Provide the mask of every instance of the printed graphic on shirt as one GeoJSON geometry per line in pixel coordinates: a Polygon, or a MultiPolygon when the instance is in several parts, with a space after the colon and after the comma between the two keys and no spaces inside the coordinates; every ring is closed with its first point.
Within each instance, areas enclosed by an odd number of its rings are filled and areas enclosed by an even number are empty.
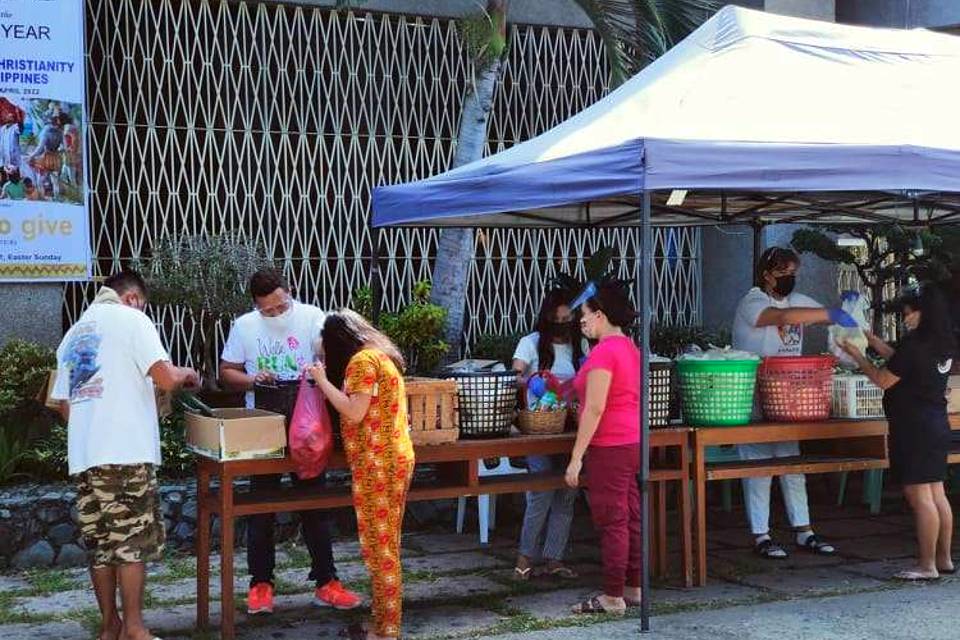
{"type": "Polygon", "coordinates": [[[77,327],[75,333],[68,346],[66,356],[66,366],[69,370],[69,390],[71,403],[101,398],[103,394],[103,379],[97,375],[101,369],[98,360],[101,341],[101,336],[96,333],[96,323],[89,323],[77,327]]]}
{"type": "Polygon", "coordinates": [[[256,371],[268,371],[280,377],[296,378],[303,367],[308,364],[304,358],[295,352],[301,345],[295,336],[289,336],[285,342],[279,339],[271,339],[257,338],[258,354],[256,358],[256,371]]]}
{"type": "Polygon", "coordinates": [[[938,363],[938,372],[944,375],[950,373],[953,366],[953,359],[947,359],[946,361],[938,363]]]}
{"type": "Polygon", "coordinates": [[[782,345],[781,352],[789,352],[794,351],[802,347],[803,330],[802,325],[785,325],[777,328],[782,345]]]}

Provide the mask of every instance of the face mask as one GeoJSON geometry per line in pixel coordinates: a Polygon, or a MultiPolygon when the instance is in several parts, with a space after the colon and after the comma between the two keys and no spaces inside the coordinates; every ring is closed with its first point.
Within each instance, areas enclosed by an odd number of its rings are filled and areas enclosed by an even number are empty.
{"type": "Polygon", "coordinates": [[[570,322],[551,322],[552,333],[555,338],[564,339],[569,339],[573,332],[574,324],[571,320],[570,322]]]}
{"type": "Polygon", "coordinates": [[[773,290],[777,295],[786,296],[793,292],[796,282],[796,275],[784,275],[776,278],[776,282],[773,290]]]}
{"type": "Polygon", "coordinates": [[[293,306],[291,305],[288,309],[281,314],[276,316],[269,317],[261,315],[261,318],[267,328],[274,332],[285,331],[290,325],[293,314],[293,306]]]}

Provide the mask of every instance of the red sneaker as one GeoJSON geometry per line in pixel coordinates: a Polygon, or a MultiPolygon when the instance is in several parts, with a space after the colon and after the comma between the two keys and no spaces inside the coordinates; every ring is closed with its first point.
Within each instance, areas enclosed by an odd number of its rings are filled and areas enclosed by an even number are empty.
{"type": "Polygon", "coordinates": [[[319,607],[332,607],[339,610],[351,610],[361,605],[362,599],[359,595],[346,589],[339,580],[332,580],[325,585],[316,588],[313,605],[319,607]]]}
{"type": "Polygon", "coordinates": [[[266,614],[272,614],[274,609],[273,604],[273,587],[270,583],[264,582],[253,585],[248,592],[247,603],[247,611],[249,615],[266,614]]]}

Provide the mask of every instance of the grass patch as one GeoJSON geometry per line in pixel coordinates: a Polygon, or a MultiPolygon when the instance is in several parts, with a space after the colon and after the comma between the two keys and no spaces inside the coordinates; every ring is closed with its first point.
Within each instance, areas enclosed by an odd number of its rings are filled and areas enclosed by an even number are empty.
{"type": "Polygon", "coordinates": [[[100,630],[102,619],[99,610],[92,608],[87,608],[73,613],[70,617],[78,622],[89,632],[92,637],[96,637],[100,630]]]}
{"type": "Polygon", "coordinates": [[[76,589],[80,587],[80,583],[61,570],[47,569],[38,569],[27,572],[25,576],[36,595],[46,595],[54,593],[76,589]]]}
{"type": "MultiPolygon", "coordinates": [[[[311,566],[312,560],[308,551],[303,547],[296,545],[283,546],[283,551],[287,556],[287,560],[281,564],[282,568],[305,568],[311,566]]],[[[340,562],[345,561],[342,559],[338,559],[340,562]]]]}
{"type": "Polygon", "coordinates": [[[154,582],[165,583],[190,578],[196,578],[196,560],[191,557],[178,556],[170,559],[165,562],[166,570],[163,576],[154,580],[154,582]]]}

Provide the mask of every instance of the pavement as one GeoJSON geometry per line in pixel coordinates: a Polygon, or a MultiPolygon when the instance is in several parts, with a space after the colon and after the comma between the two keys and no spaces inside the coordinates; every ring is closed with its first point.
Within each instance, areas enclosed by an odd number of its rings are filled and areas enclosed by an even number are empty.
{"type": "MultiPolygon", "coordinates": [[[[886,494],[882,514],[872,517],[861,504],[836,505],[836,479],[821,478],[810,482],[817,532],[837,546],[839,555],[827,558],[798,552],[776,563],[752,555],[741,509],[710,509],[708,537],[709,584],[705,588],[683,589],[679,581],[679,558],[672,534],[668,575],[652,590],[652,637],[720,640],[797,639],[957,638],[960,634],[954,619],[960,607],[960,578],[949,577],[930,585],[903,584],[889,579],[896,570],[909,566],[914,552],[912,520],[896,492],[886,494]]],[[[480,547],[475,527],[460,535],[453,532],[453,523],[407,534],[402,541],[405,582],[405,638],[437,640],[466,638],[537,639],[635,638],[640,632],[636,610],[625,619],[585,618],[570,615],[569,606],[594,593],[600,582],[599,550],[584,505],[579,503],[568,560],[582,575],[576,583],[539,579],[523,584],[511,580],[520,511],[502,503],[499,527],[488,546],[480,547]]],[[[82,570],[49,570],[0,574],[0,637],[4,640],[84,640],[93,637],[98,615],[86,577],[82,570]]],[[[368,612],[342,613],[310,607],[311,587],[306,580],[310,560],[302,545],[292,544],[278,552],[276,614],[250,619],[241,611],[236,620],[240,640],[291,640],[303,638],[336,638],[343,627],[368,612]]],[[[197,640],[217,637],[216,632],[195,631],[195,559],[189,556],[172,556],[150,567],[145,617],[152,631],[164,639],[197,640]]],[[[350,586],[369,594],[369,582],[355,540],[343,539],[334,546],[341,578],[350,586]]],[[[236,556],[238,597],[246,590],[243,551],[236,556]]],[[[219,581],[216,572],[212,587],[213,621],[216,625],[219,581]]]]}

